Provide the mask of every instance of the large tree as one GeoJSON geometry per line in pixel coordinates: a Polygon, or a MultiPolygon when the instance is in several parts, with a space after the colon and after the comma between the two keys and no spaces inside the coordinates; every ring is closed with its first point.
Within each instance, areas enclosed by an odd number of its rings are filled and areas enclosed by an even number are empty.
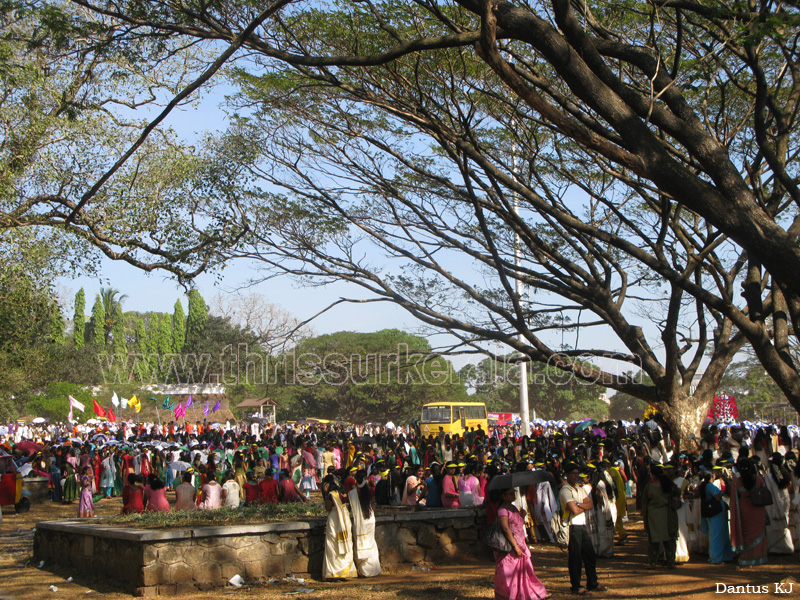
{"type": "Polygon", "coordinates": [[[53,293],[47,282],[40,281],[18,265],[0,262],[0,374],[0,418],[9,420],[17,416],[22,407],[20,398],[43,381],[49,373],[48,364],[50,352],[58,348],[53,343],[53,320],[58,314],[58,308],[52,300],[53,293]]]}
{"type": "Polygon", "coordinates": [[[102,352],[105,348],[106,339],[105,332],[105,320],[106,316],[101,296],[97,293],[92,309],[89,325],[89,340],[95,351],[102,352]]]}
{"type": "Polygon", "coordinates": [[[200,292],[196,289],[192,289],[188,294],[188,314],[186,320],[186,325],[185,346],[193,350],[206,339],[206,329],[208,322],[208,308],[200,292]]]}
{"type": "Polygon", "coordinates": [[[466,388],[448,361],[441,357],[432,356],[429,342],[425,338],[392,329],[371,333],[341,332],[304,339],[290,352],[281,356],[280,382],[269,390],[277,392],[286,414],[296,418],[313,417],[344,420],[350,422],[384,422],[388,419],[408,420],[419,417],[422,404],[427,402],[467,400],[466,388]]]}
{"type": "Polygon", "coordinates": [[[183,42],[160,35],[147,36],[128,26],[108,27],[88,17],[87,10],[68,2],[32,2],[12,0],[0,6],[0,254],[10,245],[15,251],[50,247],[49,268],[60,273],[97,267],[99,256],[127,262],[146,271],[160,269],[188,278],[218,263],[217,249],[237,239],[245,231],[233,195],[242,191],[242,180],[235,175],[236,166],[211,160],[203,144],[182,142],[171,130],[155,128],[188,94],[163,107],[163,98],[177,95],[194,73],[210,67],[205,53],[192,51],[183,42]],[[227,195],[231,201],[222,213],[208,202],[227,195]],[[143,110],[154,115],[151,127],[139,117],[143,110]]]}
{"type": "Polygon", "coordinates": [[[172,352],[178,354],[182,352],[184,348],[186,334],[185,323],[186,317],[180,300],[176,300],[171,322],[172,326],[172,344],[173,342],[172,352]]]}
{"type": "Polygon", "coordinates": [[[797,8],[790,4],[732,2],[723,6],[670,0],[593,5],[556,0],[516,5],[500,1],[342,3],[307,7],[278,1],[263,8],[233,1],[197,9],[192,3],[80,1],[120,28],[182,35],[185,41],[221,40],[229,44],[218,59],[224,62],[241,47],[240,81],[247,87],[236,132],[220,144],[220,155],[249,166],[263,153],[262,166],[249,172],[285,189],[288,196],[248,195],[252,222],[261,228],[248,253],[274,268],[319,281],[341,278],[360,284],[380,299],[398,303],[432,326],[460,332],[467,344],[486,338],[502,341],[531,358],[657,403],[682,431],[694,426],[730,358],[746,339],[793,405],[800,409],[800,376],[787,348],[800,323],[800,261],[795,126],[797,115],[797,8]],[[559,312],[572,319],[560,325],[574,329],[580,316],[605,323],[619,340],[618,352],[574,345],[565,352],[542,337],[543,327],[558,328],[549,316],[559,312]],[[649,387],[575,359],[576,355],[638,363],[655,383],[649,387]],[[629,307],[664,299],[655,334],[643,330],[644,318],[629,307]],[[715,353],[695,396],[689,401],[689,385],[709,345],[715,353]],[[375,244],[405,270],[382,268],[364,242],[375,244]],[[516,290],[517,280],[537,290],[538,300],[530,302],[516,290]],[[457,258],[467,256],[481,273],[475,278],[457,258]],[[745,303],[737,296],[743,283],[745,303]]]}
{"type": "Polygon", "coordinates": [[[588,417],[603,421],[609,414],[609,406],[604,402],[605,388],[570,377],[566,377],[560,369],[541,363],[516,363],[509,360],[514,357],[503,357],[507,360],[485,359],[477,364],[464,367],[459,373],[461,381],[469,388],[474,390],[472,400],[485,402],[490,411],[519,412],[520,367],[526,368],[529,403],[538,418],[549,420],[553,419],[576,420],[588,417]]]}

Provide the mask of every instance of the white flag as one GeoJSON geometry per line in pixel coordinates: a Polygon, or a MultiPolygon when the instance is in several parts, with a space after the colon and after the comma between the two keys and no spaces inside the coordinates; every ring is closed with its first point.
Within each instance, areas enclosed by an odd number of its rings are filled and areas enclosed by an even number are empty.
{"type": "Polygon", "coordinates": [[[82,412],[84,412],[85,408],[84,404],[83,404],[70,395],[67,397],[69,398],[70,408],[75,408],[82,412]]]}
{"type": "Polygon", "coordinates": [[[113,392],[111,400],[113,406],[118,407],[119,405],[119,399],[116,393],[117,392],[113,392]]]}

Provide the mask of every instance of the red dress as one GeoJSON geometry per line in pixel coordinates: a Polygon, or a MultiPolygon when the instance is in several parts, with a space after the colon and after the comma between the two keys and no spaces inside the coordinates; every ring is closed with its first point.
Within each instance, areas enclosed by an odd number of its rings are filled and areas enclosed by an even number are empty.
{"type": "Polygon", "coordinates": [[[283,491],[282,499],[282,503],[295,502],[300,501],[300,497],[297,493],[294,483],[291,479],[286,478],[280,480],[279,484],[283,491]]]}
{"type": "Polygon", "coordinates": [[[128,482],[128,476],[130,473],[134,473],[133,458],[128,452],[124,453],[121,459],[122,467],[122,481],[126,486],[128,482]]]}
{"type": "Polygon", "coordinates": [[[137,513],[144,512],[143,490],[141,487],[137,486],[126,485],[123,489],[122,494],[123,503],[122,514],[137,513]]]}
{"type": "Polygon", "coordinates": [[[260,503],[278,504],[278,484],[273,478],[268,478],[260,481],[260,503]]]}
{"type": "Polygon", "coordinates": [[[245,498],[245,506],[249,506],[260,503],[259,502],[261,491],[260,485],[248,482],[244,484],[245,498]]]}

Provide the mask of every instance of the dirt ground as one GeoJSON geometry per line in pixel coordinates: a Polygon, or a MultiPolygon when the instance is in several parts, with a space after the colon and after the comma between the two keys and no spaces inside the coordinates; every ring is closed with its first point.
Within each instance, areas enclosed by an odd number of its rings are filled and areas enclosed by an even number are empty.
{"type": "MultiPolygon", "coordinates": [[[[768,593],[738,593],[731,596],[736,599],[773,597],[800,598],[800,563],[797,556],[770,557],[769,564],[739,571],[734,565],[710,565],[700,556],[674,570],[647,571],[645,539],[641,522],[635,513],[627,527],[631,535],[624,546],[618,546],[615,558],[598,560],[598,570],[601,583],[609,588],[608,592],[590,594],[594,598],[616,598],[629,600],[655,598],[690,598],[702,600],[725,597],[716,592],[718,583],[730,586],[768,586],[768,593]],[[780,584],[784,593],[776,592],[776,584],[780,584]]],[[[360,579],[339,583],[330,583],[312,579],[299,583],[282,581],[272,584],[261,584],[196,593],[182,597],[191,600],[219,598],[254,599],[274,599],[293,596],[301,600],[348,600],[355,598],[382,600],[429,598],[440,600],[473,600],[493,598],[493,562],[480,562],[461,565],[443,565],[426,572],[408,566],[393,570],[371,580],[360,579]]],[[[37,522],[75,516],[78,505],[63,506],[47,502],[34,505],[29,513],[22,515],[4,512],[0,530],[0,600],[36,600],[48,598],[70,600],[102,597],[106,600],[129,600],[131,595],[114,588],[108,581],[76,577],[74,581],[66,582],[70,574],[60,569],[39,568],[32,560],[33,531],[37,522]]],[[[533,554],[537,574],[555,599],[575,597],[569,591],[566,554],[554,546],[536,545],[533,554]]],[[[98,502],[97,513],[101,516],[117,513],[121,507],[117,500],[98,502]]]]}

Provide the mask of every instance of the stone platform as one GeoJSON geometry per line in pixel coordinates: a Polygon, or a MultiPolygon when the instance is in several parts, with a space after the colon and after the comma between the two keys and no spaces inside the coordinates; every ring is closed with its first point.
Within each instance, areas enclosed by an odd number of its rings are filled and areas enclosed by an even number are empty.
{"type": "MultiPolygon", "coordinates": [[[[113,527],[86,520],[41,522],[37,526],[34,539],[34,558],[47,564],[70,568],[70,572],[93,576],[103,573],[118,586],[137,595],[178,594],[224,586],[236,573],[250,581],[291,574],[320,577],[322,568],[326,519],[320,518],[299,522],[236,525],[163,530],[113,527]]],[[[380,549],[381,565],[389,567],[403,563],[437,563],[475,561],[489,556],[489,550],[477,539],[486,519],[483,509],[470,508],[376,513],[376,541],[380,549]]]]}

